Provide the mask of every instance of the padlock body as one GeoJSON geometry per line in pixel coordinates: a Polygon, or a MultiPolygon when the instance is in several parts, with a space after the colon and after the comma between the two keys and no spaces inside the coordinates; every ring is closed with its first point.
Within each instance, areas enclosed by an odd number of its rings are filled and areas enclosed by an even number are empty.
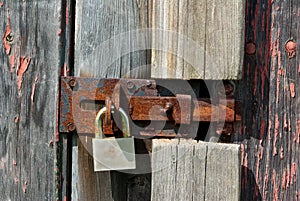
{"type": "Polygon", "coordinates": [[[94,169],[94,171],[105,171],[114,170],[135,169],[136,167],[135,155],[134,144],[134,140],[133,136],[128,138],[106,138],[102,139],[94,138],[92,142],[93,146],[94,169]]]}

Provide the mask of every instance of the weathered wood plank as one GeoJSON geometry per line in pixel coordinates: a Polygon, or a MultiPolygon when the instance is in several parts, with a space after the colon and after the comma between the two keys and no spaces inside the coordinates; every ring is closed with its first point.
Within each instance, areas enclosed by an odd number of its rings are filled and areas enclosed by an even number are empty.
{"type": "Polygon", "coordinates": [[[215,200],[230,201],[239,200],[240,198],[241,173],[240,146],[232,144],[209,143],[207,146],[206,165],[205,172],[206,170],[205,181],[205,200],[215,200]]]}
{"type": "Polygon", "coordinates": [[[300,22],[298,13],[300,6],[299,1],[288,1],[280,0],[272,1],[264,0],[262,1],[247,1],[246,30],[246,54],[245,54],[243,80],[240,86],[240,97],[244,105],[242,113],[243,114],[242,135],[239,135],[239,140],[243,142],[242,147],[243,169],[242,176],[243,180],[242,185],[242,196],[245,201],[260,200],[299,200],[300,185],[299,180],[300,169],[299,166],[300,137],[299,122],[300,118],[299,114],[299,96],[300,92],[299,81],[299,30],[300,22]],[[286,42],[292,38],[297,48],[293,56],[289,56],[286,47],[286,42]]]}
{"type": "MultiPolygon", "coordinates": [[[[150,57],[151,51],[148,50],[151,45],[148,34],[140,34],[135,30],[148,28],[150,22],[148,13],[151,1],[145,0],[135,0],[131,1],[121,0],[116,1],[106,0],[100,2],[96,0],[90,0],[86,1],[80,1],[76,2],[75,50],[75,75],[87,77],[100,77],[119,78],[123,77],[142,78],[150,78],[150,57]]],[[[111,199],[123,201],[125,198],[129,200],[133,199],[141,194],[150,194],[138,190],[137,185],[129,185],[124,191],[124,185],[128,184],[128,180],[133,178],[126,175],[112,172],[112,179],[109,172],[104,173],[102,172],[94,173],[92,158],[84,147],[79,145],[84,142],[79,142],[78,162],[79,164],[78,171],[79,173],[78,178],[79,200],[111,200],[111,199]],[[115,182],[123,180],[123,187],[116,184],[112,187],[110,181],[115,182]],[[118,185],[121,188],[117,189],[118,185]]],[[[144,195],[145,198],[151,195],[144,195]]]]}
{"type": "Polygon", "coordinates": [[[56,129],[56,112],[58,96],[58,79],[60,72],[60,66],[61,62],[60,53],[60,38],[59,33],[61,29],[61,1],[57,0],[51,1],[9,1],[5,0],[1,1],[0,12],[0,34],[2,39],[0,46],[0,147],[0,200],[20,200],[24,201],[39,200],[54,200],[59,199],[59,184],[56,175],[60,175],[58,167],[56,163],[57,156],[56,147],[58,138],[55,137],[56,129]]]}
{"type": "Polygon", "coordinates": [[[152,40],[153,47],[159,44],[162,51],[152,50],[152,66],[151,77],[156,78],[202,79],[239,79],[241,76],[241,68],[243,57],[244,45],[244,25],[245,1],[241,0],[226,1],[221,3],[216,0],[211,1],[203,0],[185,0],[171,1],[154,1],[153,6],[152,29],[162,29],[158,35],[154,34],[152,40]]]}
{"type": "Polygon", "coordinates": [[[94,0],[76,2],[76,25],[75,48],[75,63],[77,75],[80,70],[82,75],[88,75],[96,77],[112,77],[116,78],[125,77],[133,77],[146,78],[150,76],[150,61],[149,53],[146,49],[150,47],[150,42],[148,36],[134,32],[138,29],[144,29],[149,27],[149,18],[148,14],[149,2],[145,0],[139,1],[138,0],[128,1],[123,0],[113,1],[106,0],[99,2],[94,0]]]}
{"type": "Polygon", "coordinates": [[[206,200],[240,200],[240,170],[241,166],[239,145],[229,144],[221,144],[200,142],[198,143],[193,140],[181,140],[154,140],[153,145],[152,166],[153,170],[152,179],[152,200],[206,200]]]}

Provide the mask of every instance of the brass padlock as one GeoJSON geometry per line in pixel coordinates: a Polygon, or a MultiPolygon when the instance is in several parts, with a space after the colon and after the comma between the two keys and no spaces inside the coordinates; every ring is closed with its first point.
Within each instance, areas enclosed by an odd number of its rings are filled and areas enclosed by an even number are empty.
{"type": "MultiPolygon", "coordinates": [[[[96,130],[96,137],[92,141],[93,150],[94,166],[94,171],[104,171],[115,170],[132,169],[136,169],[135,153],[134,148],[134,140],[133,136],[130,137],[129,121],[128,117],[123,109],[119,108],[122,119],[123,128],[124,138],[119,138],[111,137],[107,138],[103,135],[102,130],[102,118],[108,108],[104,107],[98,112],[95,122],[96,130]]],[[[113,105],[111,109],[114,109],[113,105]]]]}

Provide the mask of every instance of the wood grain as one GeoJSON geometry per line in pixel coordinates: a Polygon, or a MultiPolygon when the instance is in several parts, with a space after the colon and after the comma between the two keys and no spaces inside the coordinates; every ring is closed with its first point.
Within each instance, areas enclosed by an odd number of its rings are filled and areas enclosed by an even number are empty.
{"type": "Polygon", "coordinates": [[[1,2],[0,11],[0,34],[2,39],[0,46],[0,148],[0,200],[20,200],[24,201],[39,200],[51,200],[61,199],[60,186],[58,178],[63,178],[63,174],[60,172],[56,146],[60,143],[56,143],[56,120],[57,116],[56,109],[57,107],[60,65],[62,61],[60,57],[60,49],[64,48],[60,45],[61,15],[61,1],[55,0],[50,2],[46,1],[7,1],[5,0],[1,2]],[[11,33],[11,37],[7,36],[11,33]]]}
{"type": "MultiPolygon", "coordinates": [[[[150,78],[150,57],[151,51],[148,50],[151,45],[149,36],[146,34],[140,34],[137,30],[149,27],[149,14],[151,1],[143,0],[137,0],[129,1],[121,0],[115,1],[105,0],[100,2],[95,0],[77,1],[76,4],[75,39],[75,75],[85,77],[98,77],[119,78],[123,77],[140,78],[150,78]]],[[[94,173],[92,157],[83,145],[83,141],[78,141],[79,148],[78,155],[78,178],[77,182],[78,186],[78,196],[79,200],[111,200],[120,201],[136,199],[145,200],[150,196],[149,191],[146,187],[141,187],[137,184],[127,185],[137,178],[149,180],[142,176],[137,175],[129,177],[128,175],[115,172],[102,172],[94,173]]]]}
{"type": "Polygon", "coordinates": [[[159,34],[153,34],[152,41],[153,47],[160,43],[161,50],[154,49],[152,52],[152,61],[151,78],[157,78],[199,79],[237,79],[241,78],[241,69],[243,57],[244,43],[244,25],[245,1],[241,0],[226,1],[221,3],[216,0],[211,1],[205,0],[195,1],[197,0],[184,0],[174,1],[171,0],[167,1],[154,1],[151,28],[164,30],[159,34]]]}
{"type": "Polygon", "coordinates": [[[239,200],[240,196],[240,167],[240,152],[239,145],[229,144],[220,144],[200,142],[198,143],[193,140],[176,139],[172,140],[153,140],[153,145],[152,166],[153,170],[152,177],[152,194],[151,201],[178,200],[231,200],[239,200]]]}

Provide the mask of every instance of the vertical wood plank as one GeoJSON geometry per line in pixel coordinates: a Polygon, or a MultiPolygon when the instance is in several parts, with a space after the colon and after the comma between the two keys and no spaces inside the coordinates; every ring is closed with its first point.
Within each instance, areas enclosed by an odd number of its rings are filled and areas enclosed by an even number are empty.
{"type": "Polygon", "coordinates": [[[152,29],[162,29],[158,35],[153,34],[152,43],[154,47],[160,45],[161,51],[155,50],[152,51],[152,67],[151,76],[154,78],[168,78],[191,79],[239,79],[241,76],[241,68],[243,56],[244,44],[244,25],[245,3],[243,0],[237,0],[224,2],[201,0],[197,1],[193,0],[181,0],[173,1],[154,1],[153,6],[152,29]]]}
{"type": "Polygon", "coordinates": [[[61,59],[60,54],[60,49],[64,47],[60,45],[61,15],[61,1],[57,0],[51,1],[11,1],[6,0],[1,1],[0,12],[0,33],[1,37],[0,50],[0,154],[0,200],[20,200],[24,201],[39,200],[55,200],[60,198],[56,175],[60,175],[58,168],[56,146],[56,126],[58,91],[61,59]]]}
{"type": "Polygon", "coordinates": [[[240,184],[241,186],[240,173],[241,165],[240,158],[240,146],[232,144],[224,144],[210,143],[207,147],[207,152],[205,184],[205,200],[215,200],[232,201],[240,199],[240,184]]]}
{"type": "Polygon", "coordinates": [[[244,41],[244,19],[245,1],[241,0],[233,0],[220,3],[218,0],[207,1],[206,13],[206,31],[205,64],[205,79],[239,79],[241,76],[241,67],[243,63],[244,41]]]}
{"type": "MultiPolygon", "coordinates": [[[[130,1],[124,0],[113,1],[109,0],[100,1],[94,0],[89,0],[85,1],[80,1],[76,2],[75,42],[75,75],[86,77],[98,77],[119,78],[123,77],[142,78],[150,78],[150,59],[151,52],[148,50],[151,45],[151,41],[148,34],[141,34],[136,30],[142,30],[149,27],[150,22],[148,13],[151,2],[147,0],[134,0],[130,1]]],[[[89,155],[90,151],[85,150],[86,147],[82,146],[85,142],[79,142],[78,162],[79,174],[78,176],[79,200],[111,200],[112,198],[123,201],[127,192],[135,192],[136,185],[127,186],[131,189],[124,190],[124,186],[117,190],[115,186],[111,186],[111,182],[123,179],[125,186],[128,182],[128,176],[114,172],[112,178],[109,172],[94,173],[93,167],[92,156],[89,155]],[[118,192],[112,192],[115,188],[118,192]]],[[[128,196],[139,196],[137,191],[135,195],[131,194],[128,196]]],[[[128,201],[132,198],[127,197],[128,201]]]]}
{"type": "Polygon", "coordinates": [[[211,143],[200,142],[198,143],[193,140],[181,140],[153,140],[153,146],[152,167],[154,171],[152,175],[152,201],[159,200],[190,200],[194,201],[199,200],[240,200],[240,152],[239,145],[229,144],[228,145],[211,143]]]}

